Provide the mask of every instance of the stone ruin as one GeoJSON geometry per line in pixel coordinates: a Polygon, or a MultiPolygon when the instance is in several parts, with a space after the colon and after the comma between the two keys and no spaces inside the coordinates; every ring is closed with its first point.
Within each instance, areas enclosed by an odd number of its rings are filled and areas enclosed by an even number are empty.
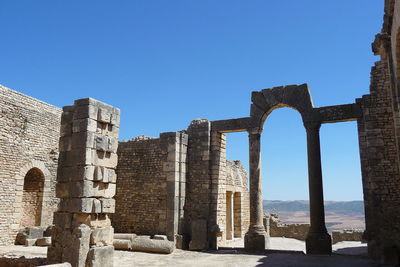
{"type": "Polygon", "coordinates": [[[103,103],[89,98],[75,101],[75,105],[64,107],[61,119],[61,124],[58,169],[56,189],[56,195],[60,200],[59,209],[54,214],[54,225],[52,236],[52,244],[48,251],[48,263],[70,262],[73,266],[113,266],[113,229],[109,215],[115,211],[115,202],[114,197],[116,190],[116,176],[115,169],[117,165],[117,154],[120,114],[119,110],[103,103]]]}
{"type": "Polygon", "coordinates": [[[74,106],[60,109],[0,85],[0,174],[0,246],[13,244],[20,228],[36,226],[45,227],[54,224],[52,245],[49,249],[49,260],[53,262],[70,261],[75,266],[86,264],[113,264],[100,259],[112,254],[113,231],[153,236],[162,235],[179,247],[195,250],[216,249],[227,244],[234,238],[244,237],[246,249],[255,251],[268,249],[269,235],[263,225],[261,182],[260,139],[267,116],[276,108],[291,107],[300,112],[307,134],[310,204],[310,230],[306,233],[307,254],[330,254],[332,240],[326,229],[324,212],[319,129],[324,123],[357,122],[366,220],[366,236],[369,256],[385,263],[400,263],[400,148],[399,84],[400,24],[400,1],[386,0],[383,26],[372,46],[373,52],[381,57],[371,70],[370,92],[350,104],[322,107],[314,107],[307,84],[278,87],[252,92],[250,113],[247,117],[217,121],[195,120],[185,130],[160,134],[159,138],[138,138],[118,144],[118,109],[92,99],[77,100],[74,106]],[[249,133],[250,174],[248,186],[238,167],[226,160],[226,134],[240,131],[249,133]],[[133,210],[123,209],[124,204],[133,210]],[[116,191],[115,202],[112,198],[116,191]]]}

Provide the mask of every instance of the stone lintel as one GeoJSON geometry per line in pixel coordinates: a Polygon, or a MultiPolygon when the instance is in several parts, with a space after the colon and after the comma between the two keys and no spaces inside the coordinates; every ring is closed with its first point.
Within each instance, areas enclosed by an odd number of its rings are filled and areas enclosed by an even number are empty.
{"type": "Polygon", "coordinates": [[[356,103],[352,104],[348,104],[331,106],[316,108],[313,111],[314,115],[319,117],[319,121],[323,123],[334,123],[339,122],[352,121],[356,120],[362,115],[360,106],[356,103]]]}
{"type": "Polygon", "coordinates": [[[245,118],[232,119],[224,120],[212,121],[211,124],[211,130],[223,133],[236,132],[243,132],[253,128],[258,127],[258,124],[254,122],[253,118],[249,117],[245,117],[245,118]]]}

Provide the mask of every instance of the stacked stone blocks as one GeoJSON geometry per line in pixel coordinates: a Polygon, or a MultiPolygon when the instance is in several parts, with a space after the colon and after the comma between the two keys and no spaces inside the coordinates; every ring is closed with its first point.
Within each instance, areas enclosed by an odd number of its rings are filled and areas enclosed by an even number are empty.
{"type": "Polygon", "coordinates": [[[74,266],[113,266],[113,230],[109,216],[110,213],[114,213],[115,207],[116,175],[115,170],[117,163],[117,154],[120,113],[118,109],[93,99],[88,98],[75,101],[75,105],[64,107],[61,122],[60,152],[56,191],[56,196],[60,198],[59,210],[54,213],[54,229],[52,239],[52,245],[48,251],[48,258],[51,263],[69,262],[74,266]]]}

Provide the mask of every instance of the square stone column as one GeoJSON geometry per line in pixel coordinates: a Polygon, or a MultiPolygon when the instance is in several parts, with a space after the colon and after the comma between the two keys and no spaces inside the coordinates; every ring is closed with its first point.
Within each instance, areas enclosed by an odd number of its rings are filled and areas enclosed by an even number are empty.
{"type": "Polygon", "coordinates": [[[249,133],[250,171],[250,224],[249,229],[245,236],[245,249],[249,251],[263,251],[270,247],[270,243],[269,236],[265,230],[263,223],[263,204],[262,189],[261,162],[260,139],[260,133],[249,133]]]}
{"type": "Polygon", "coordinates": [[[54,228],[52,236],[52,246],[48,248],[48,263],[55,263],[69,262],[74,267],[103,266],[113,266],[113,228],[108,214],[114,213],[115,207],[116,176],[115,169],[117,165],[117,154],[120,113],[119,109],[113,107],[93,99],[92,98],[76,100],[74,106],[64,106],[61,121],[61,129],[59,145],[60,153],[58,167],[56,190],[56,196],[61,199],[58,211],[54,213],[54,228]]]}

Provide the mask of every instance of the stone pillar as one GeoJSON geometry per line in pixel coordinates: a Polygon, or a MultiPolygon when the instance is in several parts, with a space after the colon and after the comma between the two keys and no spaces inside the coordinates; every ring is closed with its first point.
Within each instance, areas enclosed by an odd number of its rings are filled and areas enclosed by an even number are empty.
{"type": "Polygon", "coordinates": [[[304,122],[307,134],[308,169],[309,175],[310,221],[310,228],[306,240],[306,250],[307,254],[332,254],[332,249],[331,238],[327,231],[325,224],[324,206],[323,189],[322,176],[319,132],[321,124],[320,122],[304,122]]]}
{"type": "Polygon", "coordinates": [[[263,225],[263,204],[262,189],[261,166],[260,136],[260,133],[249,133],[250,177],[250,224],[249,229],[245,236],[245,249],[251,251],[264,251],[265,249],[270,247],[269,237],[263,225]]]}
{"type": "Polygon", "coordinates": [[[93,99],[88,98],[76,100],[74,106],[64,106],[61,121],[61,135],[59,144],[60,152],[58,167],[56,190],[56,196],[61,199],[58,211],[54,213],[54,225],[52,237],[52,245],[48,250],[48,263],[55,263],[69,262],[74,267],[103,266],[113,266],[113,228],[108,214],[114,213],[115,205],[116,175],[115,170],[117,163],[117,153],[120,110],[93,99]]]}

